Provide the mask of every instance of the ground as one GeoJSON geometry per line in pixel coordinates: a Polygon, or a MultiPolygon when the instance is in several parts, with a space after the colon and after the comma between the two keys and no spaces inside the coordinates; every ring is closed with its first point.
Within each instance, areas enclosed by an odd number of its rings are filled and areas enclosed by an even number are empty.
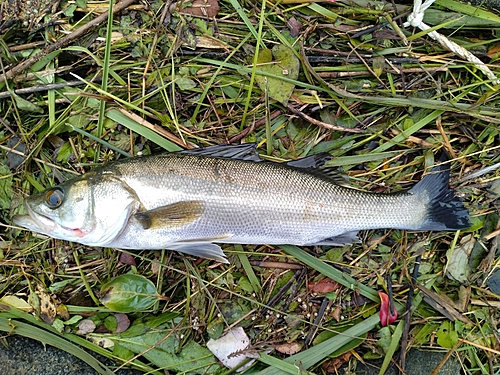
{"type": "Polygon", "coordinates": [[[209,339],[217,339],[232,326],[242,326],[252,345],[241,353],[259,357],[248,372],[292,372],[335,373],[342,365],[354,371],[359,364],[376,358],[381,374],[393,362],[404,368],[405,360],[394,353],[412,348],[445,352],[444,360],[456,358],[465,374],[492,374],[498,371],[499,278],[498,265],[499,128],[498,63],[500,20],[497,10],[452,0],[438,0],[425,12],[424,23],[479,58],[479,66],[446,49],[427,32],[404,24],[414,4],[356,1],[293,1],[269,2],[222,0],[118,2],[111,17],[108,1],[34,1],[30,2],[8,1],[1,7],[0,146],[0,229],[0,328],[5,334],[32,337],[76,355],[104,375],[112,372],[84,355],[82,346],[119,364],[144,373],[223,372],[222,366],[205,347],[209,339]],[[122,252],[106,248],[92,248],[30,233],[12,224],[12,216],[23,211],[22,199],[115,159],[220,144],[254,143],[263,159],[282,162],[323,153],[333,156],[326,167],[345,176],[352,187],[378,193],[391,193],[412,187],[447,153],[451,172],[450,183],[470,213],[472,227],[456,232],[379,230],[361,232],[360,243],[339,247],[250,246],[224,245],[230,264],[188,257],[169,251],[122,252]],[[390,287],[400,317],[386,327],[380,325],[380,292],[388,294],[390,287]]]}

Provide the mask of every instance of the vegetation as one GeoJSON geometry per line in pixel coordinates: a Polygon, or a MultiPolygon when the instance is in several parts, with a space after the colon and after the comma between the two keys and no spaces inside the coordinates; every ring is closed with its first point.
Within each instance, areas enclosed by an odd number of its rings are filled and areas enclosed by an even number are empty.
{"type": "MultiPolygon", "coordinates": [[[[80,346],[113,359],[119,367],[132,367],[147,373],[224,373],[224,369],[207,348],[207,340],[219,338],[229,327],[243,327],[252,345],[239,353],[258,358],[247,373],[333,373],[343,364],[354,372],[357,363],[380,358],[380,374],[392,363],[405,363],[395,352],[412,347],[441,350],[459,358],[464,374],[498,373],[500,302],[498,259],[500,227],[498,213],[500,146],[498,84],[473,65],[448,51],[422,31],[403,26],[412,5],[360,0],[314,1],[289,0],[261,2],[252,0],[122,1],[111,15],[109,1],[30,1],[31,7],[8,1],[2,3],[0,103],[0,207],[2,211],[0,253],[0,331],[32,337],[76,354],[103,375],[114,372],[81,350],[80,346]],[[22,211],[22,198],[117,158],[217,144],[256,142],[261,156],[270,160],[283,161],[326,152],[335,157],[327,164],[344,170],[354,187],[384,193],[407,189],[434,165],[441,150],[451,156],[452,183],[470,211],[473,227],[456,233],[379,230],[361,233],[362,243],[342,248],[311,248],[226,245],[230,265],[182,256],[172,251],[122,251],[87,247],[36,235],[11,225],[11,216],[22,211]],[[400,320],[381,328],[379,292],[387,292],[391,284],[400,320]]],[[[437,0],[426,13],[424,22],[480,58],[498,73],[500,18],[493,10],[452,0],[437,0]]]]}

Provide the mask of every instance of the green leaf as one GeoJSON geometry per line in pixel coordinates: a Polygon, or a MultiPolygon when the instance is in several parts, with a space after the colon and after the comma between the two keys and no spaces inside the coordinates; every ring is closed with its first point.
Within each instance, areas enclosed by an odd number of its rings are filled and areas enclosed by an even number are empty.
{"type": "Polygon", "coordinates": [[[12,184],[13,180],[12,175],[8,167],[7,167],[0,163],[0,208],[4,209],[8,209],[10,207],[10,203],[12,198],[12,184]]]}
{"type": "Polygon", "coordinates": [[[455,330],[453,326],[453,322],[449,321],[444,321],[441,325],[436,334],[438,344],[444,348],[451,348],[455,347],[458,343],[458,334],[455,330]]]}
{"type": "Polygon", "coordinates": [[[475,237],[471,234],[463,237],[458,246],[452,247],[447,251],[446,256],[448,260],[445,274],[450,278],[461,283],[466,283],[472,271],[470,265],[469,266],[470,257],[476,243],[475,237]]]}
{"type": "Polygon", "coordinates": [[[63,14],[67,17],[72,17],[74,16],[74,12],[77,8],[77,4],[70,4],[63,12],[63,14]]]}
{"type": "Polygon", "coordinates": [[[86,9],[87,5],[87,0],[76,0],[76,5],[81,8],[84,9],[86,9]]]}
{"type": "Polygon", "coordinates": [[[260,88],[268,93],[269,97],[285,105],[286,105],[293,92],[295,85],[279,78],[286,78],[294,80],[298,78],[300,67],[300,61],[295,55],[292,49],[284,45],[277,45],[273,47],[272,52],[268,50],[262,50],[259,55],[258,64],[265,64],[257,66],[255,79],[260,88]],[[259,75],[259,72],[269,73],[277,78],[267,76],[259,75]],[[275,61],[273,62],[273,57],[275,61]]]}
{"type": "Polygon", "coordinates": [[[144,310],[152,306],[157,300],[157,291],[155,285],[149,280],[143,276],[131,274],[125,274],[115,278],[101,287],[101,297],[100,301],[108,308],[117,312],[130,312],[144,310]]]}
{"type": "Polygon", "coordinates": [[[199,374],[204,373],[213,373],[220,368],[216,363],[216,360],[209,350],[191,340],[185,344],[182,348],[179,348],[180,343],[176,336],[173,332],[157,331],[149,331],[139,336],[123,338],[114,338],[113,340],[123,347],[137,354],[142,353],[144,357],[157,366],[165,370],[171,370],[177,372],[186,372],[199,374]]]}
{"type": "MultiPolygon", "coordinates": [[[[365,332],[360,335],[360,336],[352,338],[352,340],[338,349],[333,352],[328,356],[331,358],[336,358],[351,350],[355,349],[358,346],[365,340],[368,334],[369,333],[365,332]]],[[[314,339],[313,344],[317,345],[325,341],[343,333],[350,327],[348,325],[343,327],[336,327],[335,332],[329,331],[323,331],[314,339]]]]}
{"type": "Polygon", "coordinates": [[[12,93],[12,97],[14,98],[16,104],[19,109],[27,112],[42,113],[43,113],[43,109],[41,108],[37,105],[19,96],[14,93],[12,93]]]}
{"type": "Polygon", "coordinates": [[[175,82],[179,89],[183,91],[186,90],[190,90],[196,87],[197,85],[195,81],[187,77],[181,77],[177,79],[176,80],[175,82]]]}

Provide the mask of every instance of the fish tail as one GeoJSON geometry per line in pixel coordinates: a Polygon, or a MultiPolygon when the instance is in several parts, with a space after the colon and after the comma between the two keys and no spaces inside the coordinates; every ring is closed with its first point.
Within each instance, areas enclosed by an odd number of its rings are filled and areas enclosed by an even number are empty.
{"type": "Polygon", "coordinates": [[[457,230],[467,228],[471,226],[469,218],[469,214],[462,202],[456,195],[455,191],[449,187],[449,179],[450,173],[449,169],[446,165],[442,164],[433,169],[431,173],[427,175],[409,191],[411,193],[422,198],[423,201],[427,201],[427,214],[425,219],[417,230],[457,230]]]}

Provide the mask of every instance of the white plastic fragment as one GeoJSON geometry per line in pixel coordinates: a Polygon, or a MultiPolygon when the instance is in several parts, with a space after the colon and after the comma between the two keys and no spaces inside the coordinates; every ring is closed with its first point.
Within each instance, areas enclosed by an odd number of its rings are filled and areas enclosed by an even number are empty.
{"type": "MultiPolygon", "coordinates": [[[[443,35],[435,31],[430,31],[428,35],[439,42],[443,47],[464,59],[472,63],[490,79],[494,85],[500,84],[500,81],[497,77],[481,60],[464,48],[447,38],[443,35]]],[[[422,0],[414,0],[414,5],[412,13],[408,17],[407,22],[402,26],[407,27],[412,26],[420,29],[424,31],[431,28],[423,22],[425,11],[427,9],[432,5],[435,0],[425,0],[422,4],[422,0]]]]}
{"type": "MultiPolygon", "coordinates": [[[[249,353],[245,353],[245,351],[250,345],[250,340],[244,331],[242,327],[235,327],[230,330],[223,336],[216,340],[210,339],[207,343],[207,347],[223,364],[225,366],[231,369],[240,365],[246,358],[255,358],[254,351],[251,356],[249,353]]],[[[250,365],[253,361],[243,368],[238,370],[242,370],[250,365]]]]}

